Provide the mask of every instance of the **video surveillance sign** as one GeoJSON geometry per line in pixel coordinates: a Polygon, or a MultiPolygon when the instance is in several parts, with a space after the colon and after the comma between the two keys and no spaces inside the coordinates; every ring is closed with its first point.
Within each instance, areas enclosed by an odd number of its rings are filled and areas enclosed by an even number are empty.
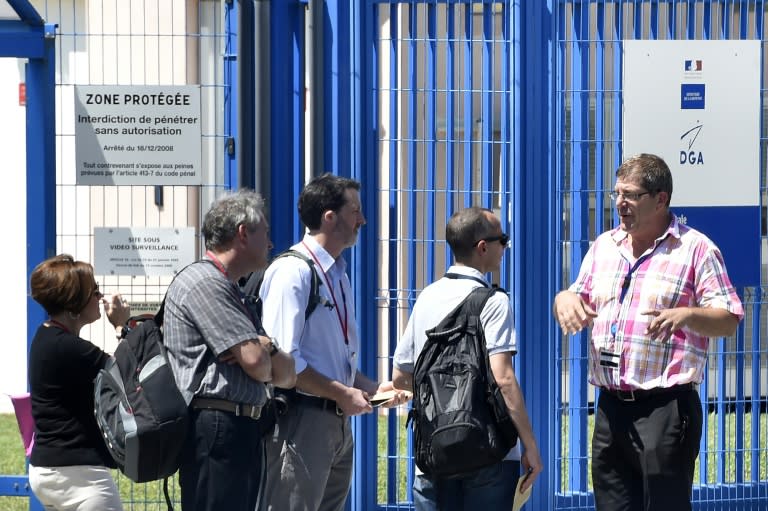
{"type": "Polygon", "coordinates": [[[195,228],[130,228],[104,227],[94,229],[94,266],[97,274],[106,275],[159,276],[174,275],[195,259],[195,228]]]}
{"type": "Polygon", "coordinates": [[[200,87],[196,85],[181,86],[75,86],[76,183],[81,185],[202,185],[201,152],[201,128],[200,87]]]}
{"type": "Polygon", "coordinates": [[[654,153],[664,158],[673,175],[672,211],[684,222],[708,236],[721,250],[731,279],[736,286],[760,285],[760,115],[761,41],[751,40],[633,40],[624,42],[623,82],[623,158],[639,153],[654,153]]]}

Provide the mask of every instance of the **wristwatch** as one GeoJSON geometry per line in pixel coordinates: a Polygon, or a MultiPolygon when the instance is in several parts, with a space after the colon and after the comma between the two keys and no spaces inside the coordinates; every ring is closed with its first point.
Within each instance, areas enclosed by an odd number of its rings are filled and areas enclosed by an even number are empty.
{"type": "Polygon", "coordinates": [[[270,336],[270,343],[264,347],[269,350],[268,351],[270,356],[273,356],[278,353],[279,349],[279,347],[277,343],[275,338],[271,337],[270,336]]]}
{"type": "Polygon", "coordinates": [[[126,325],[122,325],[117,327],[116,328],[116,337],[118,341],[120,341],[124,339],[130,331],[130,328],[126,325]]]}

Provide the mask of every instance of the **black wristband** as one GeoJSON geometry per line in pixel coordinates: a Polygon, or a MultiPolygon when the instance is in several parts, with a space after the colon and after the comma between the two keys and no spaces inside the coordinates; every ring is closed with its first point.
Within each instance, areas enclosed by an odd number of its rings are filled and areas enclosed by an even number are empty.
{"type": "Polygon", "coordinates": [[[120,328],[120,332],[115,334],[118,341],[123,339],[127,336],[130,331],[130,328],[126,325],[122,325],[120,328]]]}

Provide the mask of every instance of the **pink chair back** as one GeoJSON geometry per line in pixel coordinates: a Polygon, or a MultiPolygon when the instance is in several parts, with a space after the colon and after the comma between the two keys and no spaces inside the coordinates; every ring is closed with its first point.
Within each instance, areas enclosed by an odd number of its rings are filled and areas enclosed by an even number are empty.
{"type": "Polygon", "coordinates": [[[33,444],[34,446],[34,435],[35,425],[31,410],[31,400],[29,392],[24,394],[12,395],[9,396],[13,404],[18,425],[27,458],[31,455],[33,444]]]}

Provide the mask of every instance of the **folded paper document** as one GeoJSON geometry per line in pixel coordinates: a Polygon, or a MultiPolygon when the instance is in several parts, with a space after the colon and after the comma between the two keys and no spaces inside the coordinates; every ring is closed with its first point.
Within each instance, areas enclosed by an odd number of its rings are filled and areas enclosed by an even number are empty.
{"type": "Polygon", "coordinates": [[[530,471],[523,476],[519,478],[515,492],[512,511],[519,511],[521,508],[529,498],[532,490],[532,486],[528,487],[523,493],[520,488],[530,474],[530,471]]]}
{"type": "Polygon", "coordinates": [[[376,407],[382,405],[390,401],[395,397],[396,391],[394,390],[390,390],[388,391],[380,392],[371,397],[371,406],[376,407]]]}

